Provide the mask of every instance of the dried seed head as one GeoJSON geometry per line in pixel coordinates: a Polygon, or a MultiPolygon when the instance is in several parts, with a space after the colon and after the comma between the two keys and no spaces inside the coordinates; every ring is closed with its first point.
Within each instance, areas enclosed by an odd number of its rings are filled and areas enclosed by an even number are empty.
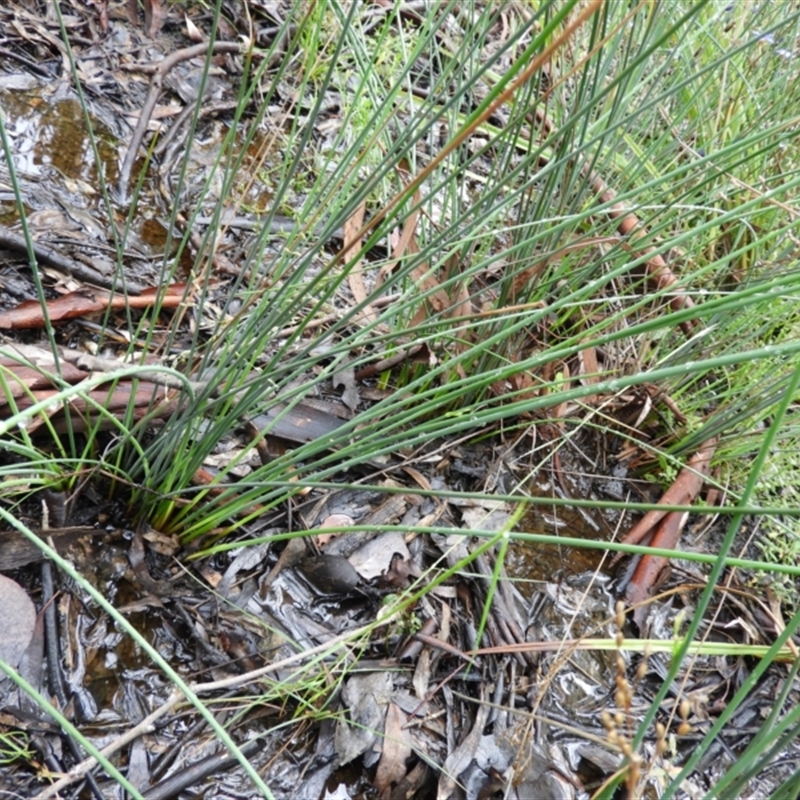
{"type": "Polygon", "coordinates": [[[616,616],[615,620],[616,626],[619,631],[622,631],[625,621],[625,606],[624,601],[618,600],[616,604],[616,616]]]}
{"type": "Polygon", "coordinates": [[[627,785],[632,792],[636,792],[641,774],[641,767],[642,759],[638,754],[631,752],[625,753],[629,761],[629,769],[628,776],[626,781],[627,785]]]}

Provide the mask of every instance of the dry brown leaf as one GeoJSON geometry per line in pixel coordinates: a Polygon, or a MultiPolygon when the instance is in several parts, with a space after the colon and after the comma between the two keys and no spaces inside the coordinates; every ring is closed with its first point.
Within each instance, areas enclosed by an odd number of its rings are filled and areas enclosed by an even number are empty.
{"type": "MultiPolygon", "coordinates": [[[[590,384],[595,384],[599,382],[600,376],[599,366],[596,351],[594,347],[587,347],[578,353],[581,368],[579,373],[583,382],[590,384]]],[[[586,397],[584,402],[590,402],[586,397]]]]}
{"type": "MultiPolygon", "coordinates": [[[[365,212],[365,201],[363,201],[346,220],[344,226],[344,240],[343,259],[346,264],[358,252],[363,244],[358,232],[362,229],[365,212]]],[[[357,305],[365,302],[367,295],[362,272],[362,262],[360,258],[347,265],[347,272],[348,283],[357,305]]],[[[376,313],[372,307],[367,304],[359,315],[359,322],[371,322],[375,320],[376,313]]]]}
{"type": "MultiPolygon", "coordinates": [[[[426,301],[439,313],[444,312],[450,305],[449,298],[444,290],[435,288],[440,285],[430,273],[426,262],[417,266],[412,272],[412,278],[423,292],[427,294],[426,301]]],[[[415,236],[415,232],[419,219],[419,208],[416,208],[405,220],[400,238],[392,253],[392,261],[396,262],[405,254],[413,256],[420,252],[415,236]]],[[[409,328],[424,322],[428,315],[427,309],[423,303],[409,324],[409,328]]],[[[413,196],[414,206],[418,205],[421,199],[421,194],[418,189],[413,196]]]]}
{"type": "Polygon", "coordinates": [[[380,793],[382,797],[389,797],[393,785],[398,783],[407,775],[406,762],[412,753],[410,732],[404,728],[406,720],[402,711],[395,703],[390,702],[387,710],[381,756],[378,766],[375,779],[375,786],[380,793]]]}
{"type": "Polygon", "coordinates": [[[187,32],[187,37],[192,41],[198,43],[204,41],[205,37],[202,33],[187,15],[185,15],[185,21],[187,32]]]}
{"type": "MultiPolygon", "coordinates": [[[[355,521],[352,516],[342,513],[335,513],[328,516],[320,523],[319,528],[323,529],[328,528],[346,527],[355,525],[355,521]]],[[[314,539],[318,547],[322,548],[335,538],[342,534],[338,533],[319,533],[315,535],[314,539]]]]}
{"type": "Polygon", "coordinates": [[[145,0],[144,6],[145,20],[145,32],[151,38],[155,38],[160,31],[166,19],[167,13],[163,7],[160,0],[145,0]]]}

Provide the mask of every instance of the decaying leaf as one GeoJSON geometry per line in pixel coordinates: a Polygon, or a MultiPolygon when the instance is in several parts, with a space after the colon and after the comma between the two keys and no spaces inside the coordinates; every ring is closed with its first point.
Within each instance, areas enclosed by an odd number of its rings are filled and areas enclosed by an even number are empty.
{"type": "Polygon", "coordinates": [[[342,401],[351,411],[355,411],[359,403],[359,392],[354,370],[352,366],[346,365],[334,373],[332,380],[334,388],[343,388],[342,401]]]}
{"type": "Polygon", "coordinates": [[[338,764],[343,765],[370,751],[377,742],[385,726],[384,720],[393,689],[393,676],[386,672],[375,672],[364,675],[353,675],[346,683],[342,691],[342,701],[349,710],[349,718],[353,724],[340,720],[337,725],[334,738],[338,764]]]}
{"type": "Polygon", "coordinates": [[[447,758],[442,768],[437,791],[437,800],[447,800],[454,794],[458,777],[469,765],[475,756],[483,734],[483,729],[488,719],[489,707],[485,702],[485,686],[482,690],[481,702],[478,708],[474,724],[470,732],[461,743],[447,758]]]}
{"type": "Polygon", "coordinates": [[[393,784],[399,783],[407,774],[406,763],[411,754],[411,739],[410,732],[405,727],[406,717],[399,707],[394,703],[390,703],[387,710],[386,722],[382,744],[382,751],[375,779],[375,786],[383,797],[388,796],[393,784]]]}
{"type": "Polygon", "coordinates": [[[18,665],[33,636],[36,619],[36,613],[35,608],[26,591],[18,584],[6,576],[0,575],[0,606],[3,610],[0,620],[0,658],[14,668],[18,665]]]}
{"type": "MultiPolygon", "coordinates": [[[[363,201],[346,220],[344,226],[344,260],[348,261],[357,254],[362,244],[362,239],[358,234],[363,225],[366,205],[363,201]]],[[[357,305],[366,302],[367,293],[363,278],[361,258],[348,265],[347,275],[348,283],[357,305]]],[[[372,306],[368,305],[360,312],[359,319],[363,322],[371,322],[375,320],[376,314],[372,306]]]]}
{"type": "Polygon", "coordinates": [[[370,580],[389,572],[395,555],[404,560],[410,560],[410,555],[404,539],[401,533],[388,531],[367,542],[352,554],[350,560],[360,575],[365,579],[370,580]]]}

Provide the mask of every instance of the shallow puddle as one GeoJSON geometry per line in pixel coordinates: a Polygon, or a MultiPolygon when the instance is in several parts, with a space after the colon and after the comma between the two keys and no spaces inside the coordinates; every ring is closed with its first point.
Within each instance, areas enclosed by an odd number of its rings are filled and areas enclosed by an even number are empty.
{"type": "Polygon", "coordinates": [[[116,181],[118,156],[114,138],[108,128],[98,119],[90,118],[93,134],[89,132],[83,112],[77,99],[69,97],[59,98],[47,97],[45,87],[33,92],[20,92],[8,91],[0,93],[0,100],[15,159],[15,169],[26,177],[44,180],[51,176],[81,182],[83,190],[93,193],[98,183],[98,169],[93,146],[93,139],[99,153],[106,181],[116,181]]]}
{"type": "MultiPolygon", "coordinates": [[[[599,568],[605,555],[603,550],[563,545],[551,545],[515,540],[509,546],[506,557],[505,566],[510,578],[516,581],[521,593],[529,598],[537,583],[546,583],[593,571],[599,568]]],[[[516,528],[525,533],[583,539],[607,541],[615,525],[611,516],[598,509],[571,508],[562,506],[530,505],[516,528]]],[[[545,477],[539,477],[528,484],[527,490],[533,496],[539,498],[552,497],[554,492],[552,481],[545,477]]]]}

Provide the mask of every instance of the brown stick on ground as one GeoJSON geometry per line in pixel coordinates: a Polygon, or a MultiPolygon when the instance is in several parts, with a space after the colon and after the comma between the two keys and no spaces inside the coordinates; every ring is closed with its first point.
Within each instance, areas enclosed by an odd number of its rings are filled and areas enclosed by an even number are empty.
{"type": "MultiPolygon", "coordinates": [[[[161,308],[175,308],[187,301],[187,288],[185,284],[171,284],[163,288],[150,288],[135,296],[116,294],[100,289],[85,289],[67,294],[46,302],[47,322],[53,323],[81,317],[89,314],[103,311],[109,307],[113,309],[133,308],[140,309],[152,307],[157,305],[161,308]]],[[[28,329],[45,327],[46,323],[43,307],[38,300],[23,301],[13,308],[0,312],[0,329],[28,329]]]]}
{"type": "MultiPolygon", "coordinates": [[[[148,381],[125,381],[121,381],[112,387],[101,387],[72,397],[69,402],[43,412],[28,425],[27,432],[32,435],[45,425],[45,415],[56,433],[64,433],[68,430],[83,432],[98,426],[103,429],[115,428],[114,418],[123,420],[130,409],[133,422],[137,423],[145,419],[166,419],[178,410],[179,393],[173,390],[170,397],[164,387],[148,381]],[[67,414],[70,419],[69,424],[66,419],[67,414]]],[[[18,398],[11,404],[3,402],[0,395],[0,419],[6,420],[14,414],[57,395],[57,389],[31,391],[18,398]]]]}
{"type": "MultiPolygon", "coordinates": [[[[641,629],[647,617],[648,609],[646,601],[652,596],[653,589],[661,583],[663,574],[669,563],[669,558],[662,556],[645,554],[641,556],[625,589],[624,596],[628,605],[636,607],[633,612],[633,619],[641,629]]],[[[651,546],[663,549],[675,549],[688,517],[687,512],[669,512],[659,523],[653,534],[651,546]]]]}
{"type": "MultiPolygon", "coordinates": [[[[588,170],[587,164],[582,168],[588,178],[591,186],[601,202],[611,204],[607,211],[611,218],[617,221],[617,228],[620,234],[629,238],[631,249],[636,252],[635,242],[646,236],[646,230],[636,215],[622,203],[615,202],[616,194],[598,175],[588,170]]],[[[647,279],[656,291],[667,291],[671,292],[670,306],[674,312],[694,307],[694,303],[680,286],[678,279],[661,255],[655,252],[655,248],[650,246],[640,249],[639,253],[648,257],[645,266],[647,279]]],[[[691,320],[687,320],[680,325],[686,335],[690,336],[695,326],[691,320]]]]}
{"type": "MultiPolygon", "coordinates": [[[[608,213],[611,218],[617,221],[617,229],[620,235],[630,238],[632,251],[637,252],[634,243],[646,236],[646,229],[635,213],[620,202],[615,202],[616,195],[600,175],[593,171],[589,162],[582,158],[578,164],[582,175],[588,180],[593,191],[601,202],[611,204],[608,213]]],[[[680,287],[680,281],[661,255],[655,252],[655,247],[644,247],[639,252],[648,256],[645,268],[648,281],[657,291],[674,289],[674,293],[670,300],[670,306],[675,311],[694,307],[692,300],[680,287]]],[[[534,120],[541,128],[544,135],[549,136],[553,131],[553,123],[544,111],[537,109],[534,120]]],[[[681,323],[681,328],[687,336],[691,334],[695,326],[691,319],[681,323]]],[[[540,157],[540,165],[545,166],[549,161],[544,157],[540,157]]]]}
{"type": "MultiPolygon", "coordinates": [[[[145,290],[144,286],[136,281],[122,278],[117,275],[107,276],[94,269],[61,255],[53,248],[35,240],[32,244],[32,254],[38,264],[52,267],[73,277],[89,284],[119,291],[125,291],[129,294],[138,294],[145,290]]],[[[0,248],[28,255],[28,247],[26,239],[0,225],[0,248]]]]}
{"type": "MultiPolygon", "coordinates": [[[[622,541],[628,544],[637,544],[650,537],[649,545],[654,548],[672,550],[676,548],[688,517],[688,512],[683,511],[651,510],[628,533],[622,541]]],[[[689,461],[659,502],[663,505],[689,505],[698,495],[710,468],[710,464],[718,441],[715,437],[708,440],[689,461]]],[[[656,584],[662,571],[668,565],[668,558],[646,554],[641,557],[625,590],[625,598],[630,605],[641,604],[649,598],[651,590],[656,584]]],[[[641,626],[646,616],[646,607],[640,606],[634,613],[634,620],[641,626]]],[[[612,562],[619,559],[620,553],[612,562]]]]}
{"type": "Polygon", "coordinates": [[[210,45],[205,42],[176,51],[165,58],[157,65],[148,69],[141,67],[139,71],[152,71],[153,75],[147,97],[135,130],[121,167],[119,181],[119,196],[124,201],[127,196],[131,173],[137,156],[138,151],[148,127],[153,111],[161,94],[164,76],[175,66],[179,63],[186,60],[204,55],[208,52],[210,47],[213,53],[238,53],[242,51],[242,45],[237,42],[216,42],[210,45]]]}
{"type": "MultiPolygon", "coordinates": [[[[676,479],[659,501],[659,505],[688,505],[697,496],[705,478],[709,473],[710,463],[715,451],[718,439],[714,437],[705,442],[681,471],[676,479]]],[[[623,544],[640,544],[648,534],[652,533],[656,525],[669,513],[682,513],[655,509],[646,513],[644,517],[630,530],[622,540],[623,544]]],[[[620,559],[616,556],[615,561],[620,559]]]]}

